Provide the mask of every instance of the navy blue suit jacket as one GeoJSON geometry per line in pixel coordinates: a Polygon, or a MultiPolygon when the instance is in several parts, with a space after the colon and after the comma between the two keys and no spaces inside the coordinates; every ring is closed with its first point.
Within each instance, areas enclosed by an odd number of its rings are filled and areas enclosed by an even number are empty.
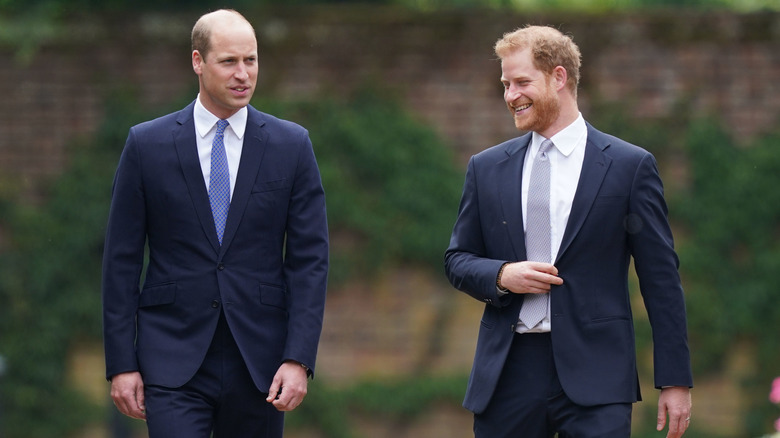
{"type": "MultiPolygon", "coordinates": [[[[576,404],[587,405],[636,401],[641,399],[638,383],[633,322],[628,289],[628,269],[633,256],[641,291],[653,331],[655,386],[692,386],[684,300],[662,186],[653,156],[645,150],[598,131],[588,124],[586,149],[582,171],[569,218],[555,264],[564,283],[551,289],[552,343],[556,367],[563,389],[576,404]]],[[[464,406],[475,413],[481,413],[490,401],[509,349],[523,300],[520,294],[497,295],[496,276],[502,263],[526,260],[522,215],[521,182],[525,155],[531,139],[530,133],[486,150],[472,157],[469,163],[459,213],[445,257],[446,274],[454,286],[486,304],[481,323],[475,357],[464,406]]]]}
{"type": "Polygon", "coordinates": [[[145,383],[177,388],[188,381],[202,364],[222,310],[256,385],[265,393],[283,360],[296,360],[314,369],[323,316],[328,264],[328,241],[324,193],[308,132],[299,126],[249,108],[244,144],[221,247],[218,241],[197,150],[193,114],[194,103],[182,110],[131,128],[116,173],[105,245],[103,276],[104,340],[108,377],[127,371],[140,371],[145,383]],[[148,248],[149,264],[139,291],[146,242],[148,248]]]}

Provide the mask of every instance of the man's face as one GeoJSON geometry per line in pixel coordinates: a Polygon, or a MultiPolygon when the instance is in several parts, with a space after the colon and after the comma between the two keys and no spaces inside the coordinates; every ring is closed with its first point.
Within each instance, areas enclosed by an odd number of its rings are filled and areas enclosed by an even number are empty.
{"type": "Polygon", "coordinates": [[[200,98],[205,108],[221,119],[225,119],[233,115],[240,109],[249,104],[256,85],[258,73],[258,64],[257,43],[254,33],[249,25],[242,22],[238,23],[234,22],[215,23],[212,28],[211,41],[211,47],[204,59],[198,51],[194,51],[192,56],[193,68],[200,80],[200,98]]]}
{"type": "Polygon", "coordinates": [[[557,92],[550,77],[535,67],[530,49],[523,49],[506,56],[502,61],[502,74],[501,81],[504,86],[504,99],[508,108],[512,114],[517,128],[524,131],[534,131],[548,138],[545,133],[557,120],[561,111],[561,106],[557,92]]]}

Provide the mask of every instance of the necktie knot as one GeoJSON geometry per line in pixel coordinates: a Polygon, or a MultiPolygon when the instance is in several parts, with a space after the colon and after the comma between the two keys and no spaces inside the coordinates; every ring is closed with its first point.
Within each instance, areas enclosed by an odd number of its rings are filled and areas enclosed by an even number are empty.
{"type": "Polygon", "coordinates": [[[227,120],[221,119],[217,121],[217,129],[216,134],[217,136],[222,135],[224,135],[224,132],[229,123],[227,120]]]}
{"type": "Polygon", "coordinates": [[[539,159],[544,160],[548,158],[548,153],[552,148],[555,144],[549,139],[545,139],[541,144],[538,152],[538,156],[537,159],[539,159]]]}

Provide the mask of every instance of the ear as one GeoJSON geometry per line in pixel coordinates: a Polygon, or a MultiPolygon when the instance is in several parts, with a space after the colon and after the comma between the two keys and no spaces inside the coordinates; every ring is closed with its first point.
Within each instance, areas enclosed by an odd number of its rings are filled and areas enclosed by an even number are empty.
{"type": "Polygon", "coordinates": [[[194,72],[199,76],[202,72],[202,65],[204,61],[199,51],[195,49],[192,53],[192,64],[194,72]]]}
{"type": "Polygon", "coordinates": [[[552,75],[551,75],[554,82],[556,91],[561,91],[565,87],[567,82],[568,76],[567,72],[565,68],[561,66],[558,66],[553,69],[552,75]]]}

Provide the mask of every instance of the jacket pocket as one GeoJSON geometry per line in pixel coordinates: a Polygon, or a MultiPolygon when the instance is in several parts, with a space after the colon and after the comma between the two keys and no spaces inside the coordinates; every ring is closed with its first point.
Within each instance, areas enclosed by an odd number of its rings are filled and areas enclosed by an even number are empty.
{"type": "Polygon", "coordinates": [[[259,288],[260,300],[262,304],[271,306],[286,310],[287,308],[286,302],[287,300],[287,294],[284,288],[273,285],[265,284],[261,284],[259,288]]]}
{"type": "Polygon", "coordinates": [[[175,282],[160,284],[146,287],[141,291],[139,302],[139,307],[146,307],[170,304],[176,301],[175,300],[176,290],[177,286],[175,282]]]}

